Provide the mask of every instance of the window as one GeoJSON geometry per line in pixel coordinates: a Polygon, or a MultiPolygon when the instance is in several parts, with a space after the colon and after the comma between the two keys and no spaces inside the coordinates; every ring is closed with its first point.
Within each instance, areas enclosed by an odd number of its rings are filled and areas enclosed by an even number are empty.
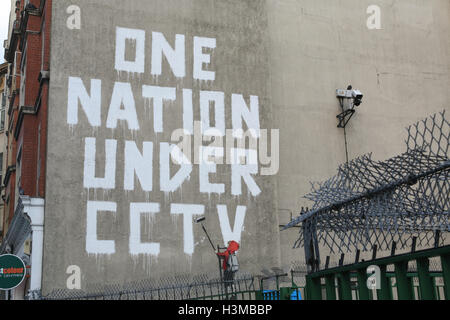
{"type": "Polygon", "coordinates": [[[3,174],[3,153],[0,153],[0,184],[2,184],[3,174]]]}
{"type": "Polygon", "coordinates": [[[6,101],[6,97],[5,93],[2,93],[0,109],[0,131],[4,130],[5,124],[5,113],[6,101]]]}
{"type": "Polygon", "coordinates": [[[5,109],[3,108],[1,109],[0,110],[0,131],[4,130],[5,124],[5,109]]]}

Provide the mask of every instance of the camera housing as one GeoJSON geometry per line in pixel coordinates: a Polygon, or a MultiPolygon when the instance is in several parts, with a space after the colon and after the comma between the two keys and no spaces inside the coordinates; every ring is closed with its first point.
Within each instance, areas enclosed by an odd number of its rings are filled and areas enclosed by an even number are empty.
{"type": "Polygon", "coordinates": [[[338,98],[347,99],[352,99],[353,101],[352,105],[357,106],[359,106],[362,102],[363,95],[361,91],[359,90],[353,89],[352,86],[348,86],[347,90],[343,89],[339,89],[335,92],[338,98]]]}
{"type": "Polygon", "coordinates": [[[355,106],[359,106],[362,102],[363,95],[361,91],[357,90],[351,90],[352,98],[353,96],[353,101],[355,106]]]}
{"type": "Polygon", "coordinates": [[[352,97],[356,99],[362,99],[363,97],[363,93],[362,95],[361,91],[357,90],[351,90],[352,97]]]}

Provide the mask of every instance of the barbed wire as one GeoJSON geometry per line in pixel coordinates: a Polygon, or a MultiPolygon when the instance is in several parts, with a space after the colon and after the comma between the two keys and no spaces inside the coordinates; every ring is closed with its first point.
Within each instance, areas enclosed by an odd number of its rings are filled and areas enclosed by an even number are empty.
{"type": "Polygon", "coordinates": [[[331,253],[360,250],[369,251],[375,246],[381,250],[389,250],[395,241],[398,249],[410,248],[414,242],[417,247],[427,247],[444,244],[450,228],[449,218],[450,172],[450,162],[448,153],[450,144],[450,125],[446,119],[445,110],[407,127],[406,152],[385,161],[374,161],[369,153],[340,166],[337,175],[322,183],[311,183],[311,192],[304,197],[314,202],[311,210],[303,209],[299,216],[286,225],[284,229],[301,224],[299,239],[294,243],[294,248],[303,247],[305,231],[315,235],[320,243],[329,248],[331,253]]]}

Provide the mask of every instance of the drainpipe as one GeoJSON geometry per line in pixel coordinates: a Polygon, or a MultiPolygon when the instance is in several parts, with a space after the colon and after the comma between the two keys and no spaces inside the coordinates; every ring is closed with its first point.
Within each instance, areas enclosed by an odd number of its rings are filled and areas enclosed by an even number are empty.
{"type": "Polygon", "coordinates": [[[44,220],[44,206],[45,202],[43,198],[31,198],[28,196],[21,196],[22,203],[24,207],[23,212],[30,218],[31,224],[32,245],[31,250],[31,261],[30,292],[34,291],[41,290],[42,278],[43,242],[44,220]]]}

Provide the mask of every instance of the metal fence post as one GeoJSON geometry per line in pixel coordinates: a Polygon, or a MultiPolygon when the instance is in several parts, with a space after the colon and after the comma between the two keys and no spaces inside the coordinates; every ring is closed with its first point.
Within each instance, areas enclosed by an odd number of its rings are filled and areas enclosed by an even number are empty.
{"type": "Polygon", "coordinates": [[[279,299],[282,300],[290,300],[291,296],[291,288],[287,287],[281,287],[279,293],[279,299]]]}
{"type": "Polygon", "coordinates": [[[368,287],[367,286],[367,273],[365,269],[358,269],[357,272],[358,291],[359,295],[359,300],[370,300],[369,291],[368,287]]]}
{"type": "Polygon", "coordinates": [[[309,275],[306,275],[306,294],[307,300],[322,300],[322,299],[321,278],[319,277],[314,278],[309,275]]]}
{"type": "Polygon", "coordinates": [[[432,280],[429,273],[429,259],[427,258],[420,258],[416,260],[417,264],[417,268],[420,288],[419,288],[421,296],[421,299],[426,300],[433,300],[435,299],[435,295],[432,280]]]}
{"type": "Polygon", "coordinates": [[[379,265],[380,269],[380,279],[381,283],[380,285],[381,289],[377,290],[377,295],[380,301],[381,300],[392,300],[392,291],[390,277],[389,279],[386,275],[386,271],[387,267],[386,265],[379,265]]]}
{"type": "Polygon", "coordinates": [[[440,256],[441,263],[443,276],[444,286],[445,299],[450,301],[450,254],[448,254],[440,256]]]}
{"type": "Polygon", "coordinates": [[[352,293],[350,281],[350,273],[348,272],[342,272],[338,274],[338,283],[339,299],[342,300],[352,300],[352,293]]]}
{"type": "Polygon", "coordinates": [[[325,276],[325,280],[326,296],[327,300],[336,300],[336,295],[335,278],[333,274],[325,276]]]}
{"type": "Polygon", "coordinates": [[[395,265],[395,274],[397,286],[397,292],[399,301],[400,300],[413,300],[413,294],[411,290],[411,283],[407,276],[407,273],[408,261],[404,261],[393,264],[395,265]]]}

